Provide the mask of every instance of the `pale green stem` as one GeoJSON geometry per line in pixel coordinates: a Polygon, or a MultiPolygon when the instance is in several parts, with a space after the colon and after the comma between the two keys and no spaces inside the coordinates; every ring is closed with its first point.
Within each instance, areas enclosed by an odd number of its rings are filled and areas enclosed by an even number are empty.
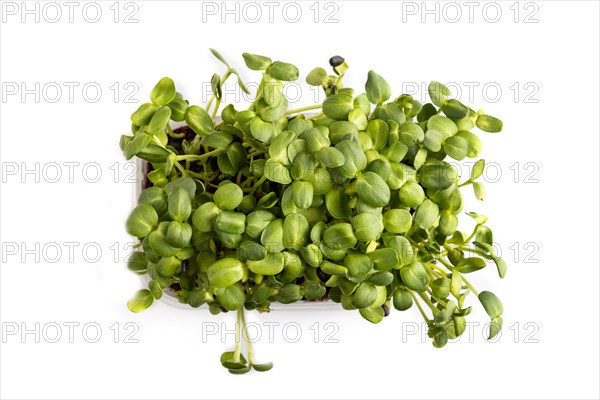
{"type": "Polygon", "coordinates": [[[321,113],[308,117],[305,119],[312,120],[318,119],[324,116],[324,113],[321,112],[321,113]]]}
{"type": "Polygon", "coordinates": [[[479,293],[471,283],[465,278],[463,274],[460,274],[462,280],[467,286],[475,295],[477,297],[479,297],[479,293]]]}
{"type": "Polygon", "coordinates": [[[316,105],[308,106],[295,109],[286,111],[286,115],[298,113],[305,111],[320,109],[322,108],[322,104],[318,104],[316,105]]]}
{"type": "Polygon", "coordinates": [[[455,268],[449,263],[445,260],[442,258],[440,257],[435,259],[438,260],[440,262],[447,268],[451,271],[455,268]]]}
{"type": "Polygon", "coordinates": [[[477,230],[479,226],[479,225],[480,224],[476,225],[472,232],[467,239],[465,239],[464,243],[469,243],[471,240],[476,234],[477,230]]]}
{"type": "Polygon", "coordinates": [[[445,306],[447,305],[447,301],[437,298],[433,293],[433,291],[429,286],[426,290],[431,296],[432,297],[439,303],[445,306]]]}
{"type": "MultiPolygon", "coordinates": [[[[464,276],[465,275],[461,274],[457,271],[453,271],[460,274],[463,281],[472,292],[478,297],[479,293],[464,276]]],[[[450,270],[452,271],[454,269],[449,263],[444,260],[440,258],[437,259],[443,264],[450,270]]]]}
{"type": "Polygon", "coordinates": [[[431,321],[427,316],[425,313],[418,300],[412,291],[408,290],[410,291],[408,291],[422,316],[427,323],[429,324],[431,321]]]}
{"type": "Polygon", "coordinates": [[[218,98],[215,107],[211,116],[212,120],[214,120],[217,114],[219,108],[221,104],[222,99],[220,98],[218,98]]]}
{"type": "Polygon", "coordinates": [[[185,137],[185,133],[175,134],[169,124],[166,125],[166,126],[169,136],[170,136],[174,138],[183,138],[185,137]]]}
{"type": "Polygon", "coordinates": [[[209,100],[205,109],[206,113],[207,112],[209,111],[212,104],[212,103],[216,97],[216,96],[214,93],[209,100]]]}
{"type": "Polygon", "coordinates": [[[266,181],[267,177],[265,176],[264,176],[260,178],[253,187],[252,187],[250,192],[253,193],[266,181]]]}
{"type": "Polygon", "coordinates": [[[448,273],[445,271],[441,268],[435,264],[431,263],[431,266],[434,268],[438,271],[445,276],[448,273]]]}
{"type": "Polygon", "coordinates": [[[237,310],[236,332],[236,339],[235,337],[236,343],[235,349],[234,351],[233,362],[239,363],[240,361],[241,347],[242,347],[241,338],[241,325],[243,317],[243,312],[241,308],[237,310]]]}
{"type": "Polygon", "coordinates": [[[436,310],[437,311],[439,311],[433,304],[427,296],[420,292],[417,292],[417,293],[429,307],[435,315],[436,310]]]}
{"type": "Polygon", "coordinates": [[[241,307],[239,311],[241,310],[242,325],[243,331],[244,334],[247,347],[248,355],[248,362],[250,366],[253,364],[253,354],[251,341],[250,341],[246,324],[245,315],[243,307],[241,307]]]}
{"type": "Polygon", "coordinates": [[[252,110],[255,106],[262,96],[262,91],[264,84],[264,78],[260,83],[257,89],[256,96],[256,97],[253,102],[252,102],[248,108],[248,110],[252,110]]]}
{"type": "Polygon", "coordinates": [[[212,156],[213,156],[217,155],[223,151],[222,149],[216,149],[214,150],[209,152],[201,155],[193,155],[195,154],[187,155],[179,155],[175,158],[180,161],[182,160],[186,160],[199,161],[204,160],[212,156]]]}
{"type": "Polygon", "coordinates": [[[249,153],[247,157],[254,157],[260,155],[260,154],[264,154],[264,151],[261,150],[257,150],[251,153],[249,153]]]}
{"type": "Polygon", "coordinates": [[[183,167],[179,162],[177,162],[173,165],[182,173],[182,177],[187,177],[188,175],[188,171],[184,168],[183,167]]]}

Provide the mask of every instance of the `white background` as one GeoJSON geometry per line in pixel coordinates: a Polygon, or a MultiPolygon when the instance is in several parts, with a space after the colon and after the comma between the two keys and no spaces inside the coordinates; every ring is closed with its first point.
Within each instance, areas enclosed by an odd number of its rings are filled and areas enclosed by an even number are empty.
{"type": "MultiPolygon", "coordinates": [[[[2,188],[1,193],[1,287],[0,398],[137,398],[141,399],[194,398],[599,398],[598,147],[599,6],[597,2],[556,1],[476,3],[471,17],[466,3],[339,1],[330,4],[299,1],[300,21],[293,23],[295,7],[282,14],[282,1],[269,22],[267,5],[261,2],[262,20],[252,23],[257,11],[238,3],[239,15],[225,15],[226,23],[221,23],[221,1],[215,16],[203,12],[202,2],[137,1],[132,5],[98,2],[103,14],[96,24],[85,20],[80,2],[70,23],[67,5],[57,2],[62,18],[55,24],[56,10],[38,2],[39,14],[23,15],[21,2],[3,2],[0,35],[2,188]],[[421,338],[420,317],[416,311],[394,312],[379,325],[371,325],[354,312],[312,309],[277,310],[268,315],[249,315],[249,320],[262,323],[263,336],[255,346],[258,360],[275,362],[272,372],[233,377],[219,365],[218,356],[232,346],[232,336],[204,335],[211,328],[233,328],[233,315],[211,316],[206,310],[182,310],[158,302],[139,316],[127,311],[126,301],[142,284],[123,264],[130,240],[122,224],[132,206],[134,184],[127,181],[130,165],[124,161],[118,147],[119,136],[129,130],[129,116],[138,105],[125,102],[125,95],[138,88],[132,99],[143,103],[157,80],[166,75],[174,79],[180,91],[194,103],[203,103],[203,86],[221,66],[209,55],[208,47],[219,49],[252,82],[259,76],[244,69],[241,52],[248,51],[295,63],[304,77],[314,66],[326,66],[330,55],[343,54],[350,66],[347,83],[361,91],[369,69],[374,69],[391,83],[395,96],[435,79],[461,89],[460,100],[504,120],[502,134],[481,134],[485,148],[482,156],[495,168],[486,172],[488,199],[482,203],[469,199],[466,208],[489,216],[495,239],[510,267],[506,279],[498,279],[493,265],[473,278],[477,288],[494,290],[505,304],[505,327],[500,341],[492,344],[483,339],[486,316],[473,300],[472,327],[459,342],[438,350],[421,338]],[[265,322],[277,323],[271,344],[265,322]],[[135,10],[136,23],[124,23],[124,17],[135,10]],[[102,331],[97,343],[90,343],[98,326],[102,331]],[[74,83],[73,99],[69,99],[68,82],[74,83]],[[70,341],[68,323],[77,323],[70,341]],[[62,88],[62,97],[55,102],[57,85],[62,88]],[[94,86],[103,90],[95,103],[94,86]],[[63,335],[52,344],[59,326],[63,335]],[[67,163],[74,163],[72,180],[67,163]],[[424,15],[425,7],[439,12],[424,15]],[[23,88],[34,91],[21,98],[23,88]]],[[[313,104],[315,94],[302,84],[302,98],[289,107],[313,104]]],[[[94,9],[87,8],[87,19],[94,19],[94,9]]]]}

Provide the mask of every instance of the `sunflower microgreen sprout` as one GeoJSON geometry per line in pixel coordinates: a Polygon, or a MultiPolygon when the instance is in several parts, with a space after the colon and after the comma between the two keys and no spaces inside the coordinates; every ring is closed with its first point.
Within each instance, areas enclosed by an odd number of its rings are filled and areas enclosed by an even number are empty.
{"type": "Polygon", "coordinates": [[[340,304],[343,309],[353,310],[372,323],[380,323],[393,307],[402,312],[414,307],[426,322],[434,346],[440,347],[463,334],[471,308],[466,299],[473,292],[491,319],[489,338],[493,338],[501,330],[503,307],[493,292],[476,290],[467,276],[494,263],[501,278],[506,274],[506,264],[495,252],[492,232],[485,216],[463,211],[463,190],[470,185],[480,201],[486,196],[481,180],[486,161],[476,160],[469,177],[460,176],[450,160],[477,159],[483,147],[475,129],[494,133],[502,130],[502,121],[454,100],[446,86],[434,81],[428,87],[431,103],[423,104],[407,94],[396,96],[385,78],[370,70],[364,88],[355,90],[342,84],[348,65],[341,56],[331,57],[332,73],[317,67],[306,75],[307,84],[321,87],[326,95],[324,103],[290,110],[283,90],[285,82],[298,80],[301,72],[292,64],[245,52],[242,57],[247,67],[262,77],[251,106],[238,110],[239,104],[223,104],[223,85],[231,78],[248,94],[240,75],[217,51],[210,51],[225,66],[225,73],[211,76],[212,96],[205,106],[190,104],[167,77],[161,79],[150,93],[150,101],[141,105],[132,115],[131,135],[122,135],[120,145],[126,159],[137,157],[151,165],[148,181],[126,223],[127,232],[139,239],[138,250],[128,260],[129,269],[150,279],[146,289],[139,290],[127,305],[135,313],[145,309],[166,292],[192,307],[207,306],[211,313],[236,312],[237,316],[235,348],[222,354],[221,364],[233,374],[269,370],[273,364],[256,364],[248,336],[244,310],[269,311],[271,303],[326,300],[340,304]],[[466,215],[476,223],[472,232],[458,231],[459,217],[466,215]],[[244,340],[247,353],[242,354],[244,340]]]}

